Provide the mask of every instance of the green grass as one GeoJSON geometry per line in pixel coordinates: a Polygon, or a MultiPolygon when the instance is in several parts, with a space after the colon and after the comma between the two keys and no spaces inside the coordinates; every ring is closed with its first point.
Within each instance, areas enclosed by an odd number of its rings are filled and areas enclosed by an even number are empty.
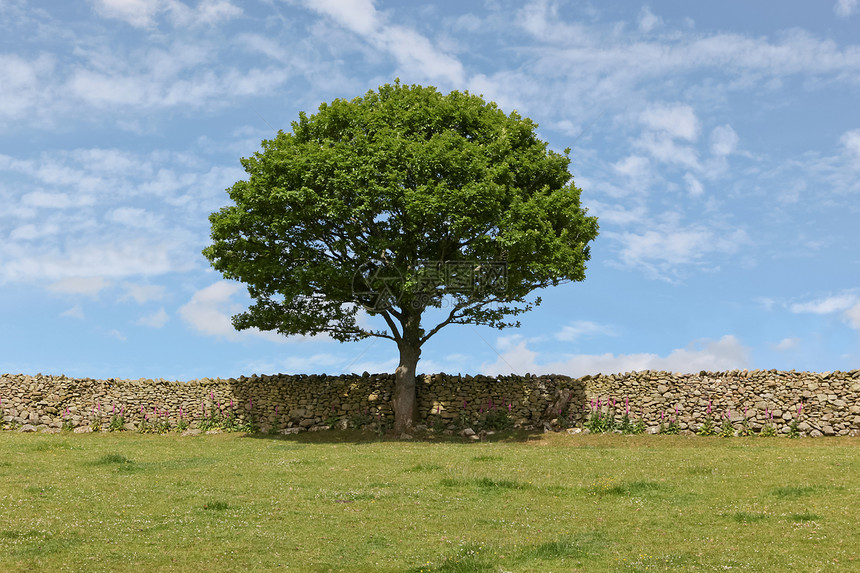
{"type": "Polygon", "coordinates": [[[227,434],[192,437],[128,433],[39,435],[4,432],[0,434],[0,571],[301,571],[399,572],[718,571],[838,571],[860,569],[860,523],[856,509],[860,485],[860,440],[848,438],[804,440],[598,435],[495,435],[500,441],[475,443],[378,441],[369,434],[324,432],[285,437],[227,434]]]}

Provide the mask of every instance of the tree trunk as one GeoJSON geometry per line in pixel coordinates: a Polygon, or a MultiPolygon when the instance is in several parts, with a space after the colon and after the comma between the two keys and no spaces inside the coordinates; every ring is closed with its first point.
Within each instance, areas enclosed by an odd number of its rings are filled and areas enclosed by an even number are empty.
{"type": "Polygon", "coordinates": [[[403,338],[399,341],[400,361],[399,365],[395,372],[395,384],[392,402],[395,416],[395,420],[393,432],[397,435],[410,432],[417,417],[416,388],[416,371],[421,352],[420,343],[421,332],[420,325],[420,314],[409,317],[403,325],[403,338]]]}
{"type": "Polygon", "coordinates": [[[393,398],[393,406],[395,417],[394,430],[395,436],[410,432],[417,416],[416,391],[416,372],[417,364],[420,354],[420,348],[411,348],[401,345],[400,352],[400,364],[395,372],[395,384],[393,398]]]}

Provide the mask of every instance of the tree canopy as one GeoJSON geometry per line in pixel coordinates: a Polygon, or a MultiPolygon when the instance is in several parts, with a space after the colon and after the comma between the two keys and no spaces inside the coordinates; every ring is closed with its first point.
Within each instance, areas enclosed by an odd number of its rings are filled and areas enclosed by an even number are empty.
{"type": "Polygon", "coordinates": [[[210,215],[213,242],[203,253],[225,277],[246,283],[253,304],[232,320],[237,329],[255,327],[288,335],[326,333],[342,343],[375,336],[394,340],[400,352],[394,401],[395,429],[405,431],[412,425],[415,405],[415,370],[422,344],[448,324],[483,324],[499,329],[520,324],[509,319],[529,310],[541,300],[527,298],[534,290],[584,279],[590,244],[598,234],[597,220],[580,205],[580,191],[571,180],[569,151],[553,152],[536,135],[537,124],[513,111],[507,115],[494,104],[467,92],[439,93],[434,87],[406,86],[396,82],[351,100],[338,99],[321,105],[315,115],[300,114],[289,132],[281,131],[242,163],[248,175],[227,191],[233,203],[210,215]],[[382,318],[387,328],[368,329],[358,320],[360,311],[382,318]],[[425,327],[420,319],[427,308],[444,309],[442,321],[425,327]]]}

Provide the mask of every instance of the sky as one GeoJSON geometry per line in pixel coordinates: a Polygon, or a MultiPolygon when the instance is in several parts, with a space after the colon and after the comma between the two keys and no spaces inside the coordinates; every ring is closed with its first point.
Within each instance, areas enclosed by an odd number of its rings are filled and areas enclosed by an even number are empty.
{"type": "Polygon", "coordinates": [[[500,330],[468,325],[447,326],[423,346],[420,373],[581,375],[651,369],[684,372],[760,369],[831,371],[860,367],[860,0],[589,1],[227,0],[91,0],[79,2],[0,0],[0,372],[99,378],[162,378],[176,380],[281,373],[392,373],[399,362],[394,342],[378,339],[342,344],[322,336],[308,337],[233,330],[229,319],[250,302],[243,284],[224,280],[200,253],[210,243],[208,214],[230,203],[225,190],[246,176],[238,160],[260,150],[260,143],[324,101],[354,98],[398,78],[403,82],[474,93],[538,122],[538,134],[555,151],[571,147],[571,171],[585,206],[601,225],[584,281],[542,290],[543,305],[520,317],[521,328],[500,330]]]}

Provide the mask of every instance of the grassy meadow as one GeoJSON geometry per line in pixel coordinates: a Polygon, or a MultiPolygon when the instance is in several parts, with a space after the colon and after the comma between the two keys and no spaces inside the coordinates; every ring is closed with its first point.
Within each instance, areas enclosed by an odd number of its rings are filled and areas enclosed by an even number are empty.
{"type": "Polygon", "coordinates": [[[507,435],[493,442],[384,441],[363,433],[325,432],[284,437],[225,434],[190,437],[120,433],[42,435],[1,432],[0,437],[0,571],[214,571],[386,572],[751,571],[860,571],[860,439],[708,438],[689,436],[649,436],[538,434],[507,435]]]}

